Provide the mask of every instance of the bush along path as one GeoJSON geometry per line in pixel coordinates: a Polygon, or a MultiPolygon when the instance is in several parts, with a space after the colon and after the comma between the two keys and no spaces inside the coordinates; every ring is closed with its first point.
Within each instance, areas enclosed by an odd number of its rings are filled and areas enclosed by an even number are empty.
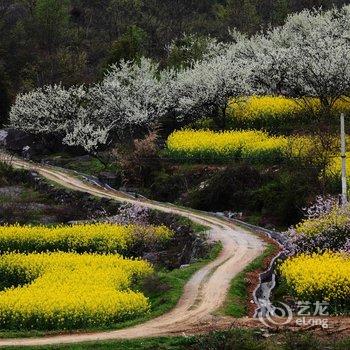
{"type": "Polygon", "coordinates": [[[0,346],[30,346],[78,343],[88,341],[93,341],[117,339],[126,339],[150,337],[180,334],[192,334],[213,328],[217,324],[228,326],[232,321],[212,314],[223,304],[232,279],[264,251],[265,243],[257,236],[223,219],[204,213],[200,213],[168,204],[159,203],[142,199],[136,199],[112,189],[106,189],[86,183],[63,171],[48,167],[34,164],[13,158],[12,162],[15,167],[32,170],[49,180],[73,190],[85,192],[98,197],[109,198],[121,202],[142,205],[149,208],[184,216],[198,223],[210,227],[210,241],[220,241],[223,247],[219,257],[195,273],[185,286],[183,294],[175,308],[163,315],[139,325],[120,330],[86,334],[70,334],[39,338],[6,339],[0,340],[0,346]]]}

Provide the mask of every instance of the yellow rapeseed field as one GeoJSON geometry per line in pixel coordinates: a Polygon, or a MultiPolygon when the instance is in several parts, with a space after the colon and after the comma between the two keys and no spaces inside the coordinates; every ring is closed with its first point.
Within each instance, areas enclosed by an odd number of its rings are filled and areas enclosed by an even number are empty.
{"type": "Polygon", "coordinates": [[[122,254],[126,254],[131,247],[138,243],[146,243],[164,242],[168,240],[173,236],[173,232],[165,226],[156,227],[152,226],[147,227],[134,225],[125,226],[106,223],[97,223],[95,224],[89,224],[51,227],[39,226],[22,226],[18,225],[8,226],[0,226],[0,251],[34,252],[51,251],[99,252],[116,252],[122,254]]]}
{"type": "Polygon", "coordinates": [[[232,162],[242,159],[258,163],[277,163],[290,156],[299,156],[309,149],[312,144],[310,137],[298,136],[272,136],[265,132],[253,130],[241,131],[224,131],[218,132],[207,130],[195,130],[185,129],[183,130],[175,131],[168,137],[167,144],[167,152],[170,157],[178,161],[223,163],[232,162]]]}
{"type": "Polygon", "coordinates": [[[153,272],[151,265],[145,261],[125,259],[117,255],[104,255],[55,252],[53,253],[34,253],[30,254],[8,253],[0,256],[0,274],[2,281],[6,281],[8,288],[0,292],[0,328],[5,329],[42,329],[46,330],[59,329],[74,329],[109,325],[147,313],[149,306],[148,300],[142,293],[131,290],[133,282],[153,272]]]}
{"type": "Polygon", "coordinates": [[[168,138],[167,143],[167,151],[170,157],[179,161],[197,161],[220,162],[232,162],[236,160],[243,159],[264,163],[265,162],[277,162],[282,160],[290,152],[294,153],[293,148],[297,154],[301,145],[305,146],[306,138],[298,138],[279,136],[273,136],[261,131],[227,131],[217,132],[206,130],[181,130],[173,132],[168,138]]]}
{"type": "Polygon", "coordinates": [[[295,113],[300,113],[303,109],[302,105],[297,103],[293,100],[282,96],[252,96],[242,101],[232,101],[229,106],[234,113],[234,117],[240,119],[252,119],[259,118],[263,116],[267,116],[271,118],[278,118],[285,115],[291,115],[295,113]]]}
{"type": "MultiPolygon", "coordinates": [[[[311,136],[272,136],[265,132],[252,130],[240,131],[228,131],[216,132],[208,130],[197,130],[185,129],[173,132],[168,138],[167,143],[167,154],[173,159],[177,161],[223,163],[234,162],[238,160],[245,160],[260,164],[275,163],[291,158],[300,159],[305,156],[310,155],[322,149],[319,139],[311,136]]],[[[325,169],[327,177],[331,179],[340,179],[341,167],[340,152],[338,157],[334,154],[329,154],[329,163],[325,169]]],[[[350,153],[349,151],[347,162],[348,167],[350,170],[350,153]]],[[[334,144],[334,150],[341,148],[334,144]]]]}
{"type": "MultiPolygon", "coordinates": [[[[229,106],[232,113],[232,117],[239,120],[248,122],[259,119],[279,119],[298,117],[303,114],[309,114],[309,108],[311,107],[316,111],[320,109],[320,104],[318,100],[314,98],[306,99],[307,103],[302,99],[294,99],[281,96],[252,96],[238,102],[232,101],[229,106]]],[[[350,105],[349,101],[344,99],[345,100],[338,100],[334,106],[334,111],[337,112],[343,111],[349,113],[350,111],[350,105]]],[[[269,120],[271,121],[273,124],[273,120],[269,120]]]]}
{"type": "Polygon", "coordinates": [[[350,300],[350,258],[348,254],[341,253],[326,252],[322,254],[303,254],[287,259],[280,267],[281,274],[285,279],[288,285],[301,300],[314,300],[334,302],[342,302],[350,300]]]}
{"type": "Polygon", "coordinates": [[[349,214],[345,212],[343,213],[337,209],[330,212],[319,217],[314,218],[306,219],[299,223],[296,227],[296,232],[312,236],[331,228],[338,227],[343,227],[350,222],[349,214]]]}

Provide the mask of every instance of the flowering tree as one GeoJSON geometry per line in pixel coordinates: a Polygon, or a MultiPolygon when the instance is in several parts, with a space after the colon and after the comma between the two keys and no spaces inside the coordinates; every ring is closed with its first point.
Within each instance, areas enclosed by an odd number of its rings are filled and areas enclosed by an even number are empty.
{"type": "Polygon", "coordinates": [[[10,122],[13,127],[35,134],[48,134],[53,133],[64,134],[68,126],[73,123],[75,117],[80,109],[80,105],[86,94],[85,88],[82,86],[66,89],[60,85],[55,85],[51,86],[45,86],[24,94],[19,94],[16,99],[15,103],[12,107],[10,113],[10,122]]]}
{"type": "Polygon", "coordinates": [[[306,218],[295,227],[290,228],[286,234],[286,247],[290,255],[302,253],[317,253],[330,250],[335,251],[349,251],[350,235],[350,225],[349,206],[344,207],[340,206],[337,199],[329,196],[325,197],[319,196],[311,207],[305,210],[306,218]]]}
{"type": "Polygon", "coordinates": [[[107,98],[116,99],[117,104],[110,100],[104,113],[108,120],[112,114],[116,118],[112,123],[117,124],[119,129],[122,123],[124,129],[132,129],[130,127],[146,125],[157,121],[161,116],[165,114],[170,103],[167,85],[173,77],[166,71],[159,73],[159,69],[158,65],[153,63],[150,59],[142,58],[139,64],[132,64],[129,62],[124,62],[119,67],[113,66],[101,84],[101,89],[107,98]]]}
{"type": "Polygon", "coordinates": [[[123,62],[117,66],[112,66],[102,82],[91,87],[86,96],[86,102],[83,110],[79,110],[78,123],[73,126],[65,140],[70,144],[80,145],[87,149],[91,149],[92,145],[104,144],[111,139],[119,141],[126,137],[143,128],[147,129],[157,122],[161,116],[165,114],[170,104],[170,96],[168,90],[168,84],[172,77],[171,72],[166,72],[158,73],[158,65],[154,64],[148,59],[142,58],[139,63],[123,62]],[[89,134],[92,140],[89,140],[89,134]]]}
{"type": "Polygon", "coordinates": [[[206,116],[213,117],[219,127],[225,127],[226,112],[230,99],[244,96],[250,92],[250,86],[248,82],[249,72],[249,66],[242,60],[236,56],[237,50],[237,43],[227,49],[221,54],[195,63],[192,67],[178,73],[175,91],[176,109],[180,116],[192,119],[198,119],[206,116]]]}
{"type": "Polygon", "coordinates": [[[329,115],[336,101],[349,95],[350,89],[350,6],[338,10],[336,9],[326,12],[306,10],[298,14],[290,16],[284,26],[268,30],[265,35],[256,35],[242,51],[245,56],[250,58],[253,65],[253,79],[254,85],[258,92],[265,93],[275,93],[297,98],[301,98],[310,109],[315,112],[315,105],[309,97],[315,97],[320,103],[322,115],[329,115]]]}
{"type": "Polygon", "coordinates": [[[66,130],[66,134],[62,142],[71,146],[79,146],[84,148],[88,153],[96,155],[101,146],[106,145],[109,137],[110,128],[106,126],[99,126],[95,124],[89,122],[85,119],[81,117],[81,113],[85,113],[83,109],[79,114],[80,118],[78,118],[72,126],[66,130]]]}
{"type": "Polygon", "coordinates": [[[139,63],[123,62],[118,66],[112,66],[101,83],[93,85],[87,91],[83,86],[66,89],[60,85],[48,86],[18,96],[16,102],[13,106],[10,115],[11,124],[15,127],[36,134],[58,133],[63,136],[63,142],[69,145],[82,147],[91,153],[95,153],[102,146],[113,140],[120,140],[125,136],[143,128],[148,128],[160,118],[169,109],[171,96],[169,88],[174,73],[170,71],[158,73],[158,65],[153,64],[151,60],[143,58],[139,63]]]}

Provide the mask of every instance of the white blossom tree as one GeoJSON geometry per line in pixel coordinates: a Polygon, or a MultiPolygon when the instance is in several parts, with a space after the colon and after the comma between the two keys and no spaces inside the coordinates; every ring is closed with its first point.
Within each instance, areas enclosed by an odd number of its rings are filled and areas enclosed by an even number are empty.
{"type": "Polygon", "coordinates": [[[252,75],[253,84],[259,93],[281,94],[298,99],[303,99],[305,104],[313,111],[315,106],[309,97],[313,97],[319,100],[322,114],[328,116],[336,101],[349,95],[350,89],[350,7],[346,6],[339,10],[335,9],[325,12],[318,10],[307,10],[289,17],[284,26],[269,30],[263,35],[257,35],[247,44],[241,52],[242,56],[249,60],[253,64],[252,75]]]}
{"type": "Polygon", "coordinates": [[[112,66],[101,83],[94,85],[87,89],[82,86],[66,89],[60,85],[46,86],[18,96],[10,114],[10,122],[13,127],[36,134],[44,134],[55,133],[62,135],[64,143],[74,146],[82,146],[89,152],[96,152],[99,147],[105,145],[111,140],[120,140],[126,135],[130,135],[136,130],[149,127],[158,121],[161,116],[165,114],[170,105],[171,98],[170,87],[175,73],[171,71],[158,72],[158,65],[143,57],[139,63],[123,62],[118,66],[112,66]]]}
{"type": "Polygon", "coordinates": [[[245,63],[245,61],[237,57],[237,44],[233,44],[222,53],[214,57],[210,57],[194,64],[192,68],[187,69],[180,72],[177,77],[174,98],[176,102],[176,110],[183,118],[195,120],[205,117],[212,117],[220,127],[225,127],[226,113],[230,99],[243,97],[251,92],[250,84],[248,79],[250,75],[250,66],[245,63]]]}
{"type": "Polygon", "coordinates": [[[52,86],[45,86],[32,91],[31,92],[18,95],[15,102],[10,111],[10,122],[12,127],[35,134],[48,134],[55,133],[60,135],[64,135],[67,128],[70,124],[74,124],[74,120],[77,115],[80,108],[81,102],[85,97],[86,93],[84,86],[73,87],[66,89],[60,85],[54,85],[52,86]]]}
{"type": "Polygon", "coordinates": [[[165,73],[158,74],[158,65],[146,58],[142,58],[139,63],[123,62],[119,65],[113,65],[101,83],[94,86],[90,89],[88,96],[88,115],[99,124],[101,123],[107,126],[112,125],[112,128],[118,135],[126,131],[131,131],[138,127],[146,126],[158,120],[166,111],[169,104],[169,96],[166,92],[167,83],[169,78],[165,73]]]}
{"type": "Polygon", "coordinates": [[[112,66],[102,82],[91,87],[85,97],[85,103],[78,113],[77,122],[67,127],[67,135],[64,140],[67,144],[82,146],[88,151],[96,150],[107,143],[113,141],[120,141],[131,137],[135,131],[151,128],[167,111],[171,104],[170,84],[173,79],[175,73],[171,71],[159,72],[159,66],[148,59],[142,58],[139,63],[123,62],[119,65],[112,66]]]}
{"type": "Polygon", "coordinates": [[[64,143],[70,146],[79,146],[84,148],[87,152],[91,154],[96,155],[100,148],[108,143],[109,134],[111,130],[108,126],[95,125],[97,123],[89,123],[88,118],[84,118],[81,114],[86,112],[82,108],[79,112],[78,118],[71,127],[67,129],[63,142],[64,143]]]}

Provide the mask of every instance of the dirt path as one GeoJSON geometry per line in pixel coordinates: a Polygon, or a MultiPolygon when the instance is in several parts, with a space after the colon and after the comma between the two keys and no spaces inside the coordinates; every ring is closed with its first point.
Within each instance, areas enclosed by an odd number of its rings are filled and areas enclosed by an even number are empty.
{"type": "Polygon", "coordinates": [[[186,333],[190,334],[195,333],[203,329],[209,329],[217,322],[223,324],[231,321],[212,315],[223,303],[231,281],[234,276],[241,271],[253,260],[264,251],[264,242],[255,235],[222,219],[203,213],[197,213],[170,205],[144,200],[137,200],[119,192],[88,184],[63,171],[48,167],[33,164],[20,160],[13,160],[13,166],[34,170],[46,178],[68,188],[89,193],[96,196],[109,198],[133,204],[143,205],[149,208],[171,213],[179,214],[199,223],[207,225],[211,228],[210,237],[211,241],[222,241],[223,249],[218,258],[195,273],[185,286],[183,295],[175,308],[166,314],[142,324],[122,330],[85,334],[60,335],[56,336],[39,338],[7,339],[0,340],[0,346],[29,346],[80,343],[80,342],[119,339],[126,339],[161,336],[186,333]]]}

